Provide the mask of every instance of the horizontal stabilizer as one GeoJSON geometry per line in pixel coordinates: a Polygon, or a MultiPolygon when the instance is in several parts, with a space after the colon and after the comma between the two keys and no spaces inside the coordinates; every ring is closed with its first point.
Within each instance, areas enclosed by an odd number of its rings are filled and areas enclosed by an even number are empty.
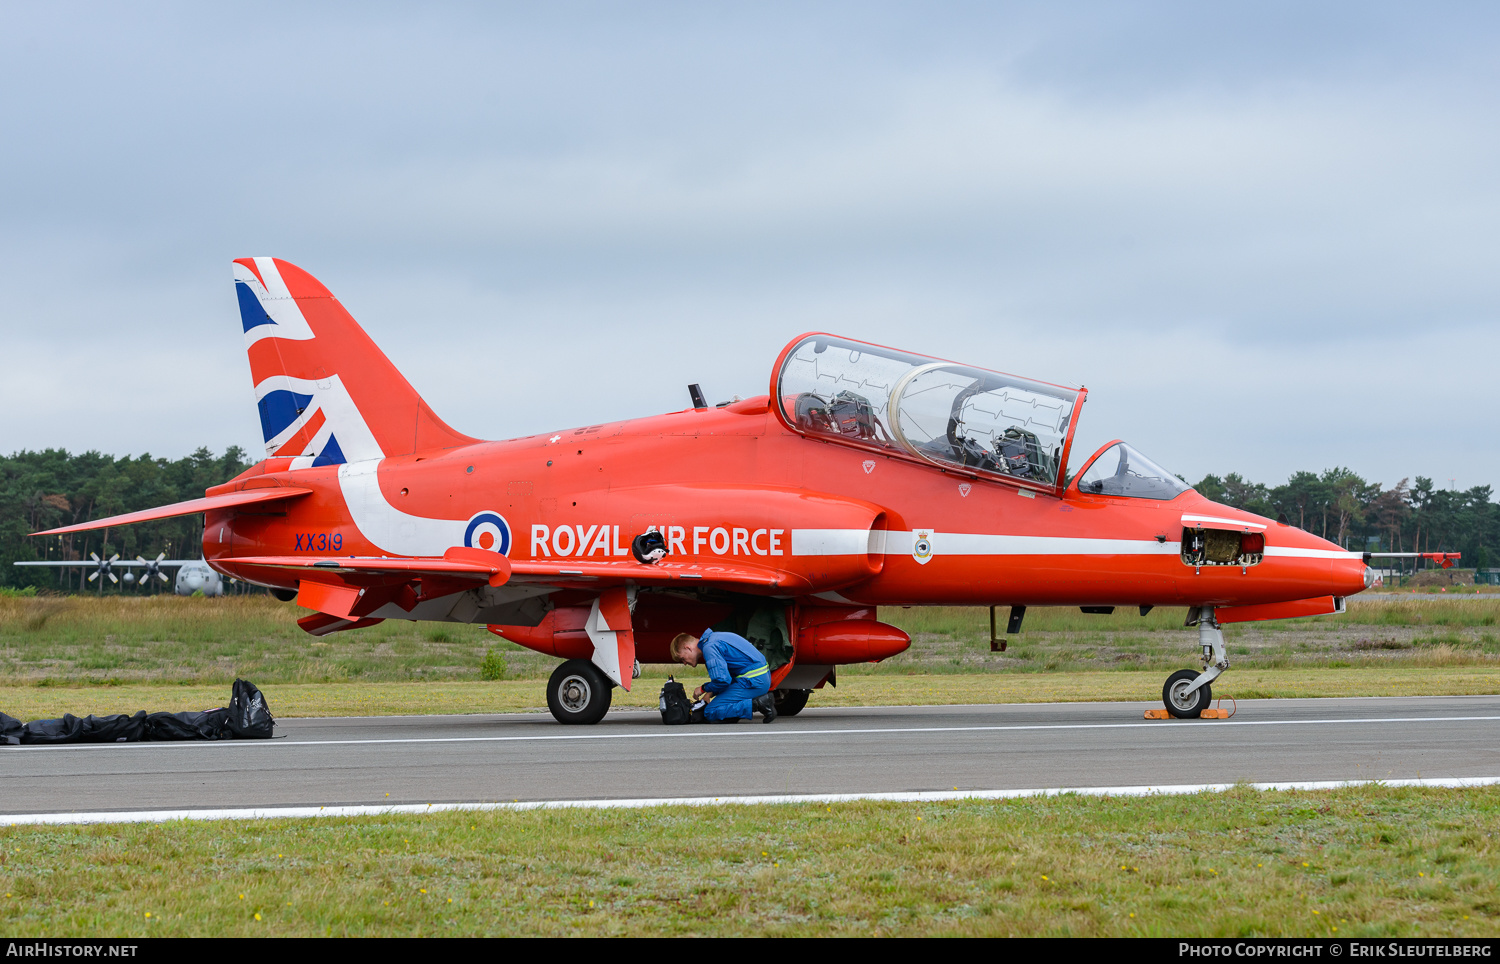
{"type": "Polygon", "coordinates": [[[311,493],[311,489],[291,487],[270,487],[246,490],[186,501],[131,513],[122,514],[75,525],[30,533],[34,536],[60,534],[101,529],[124,525],[197,514],[218,509],[297,498],[311,493]]]}

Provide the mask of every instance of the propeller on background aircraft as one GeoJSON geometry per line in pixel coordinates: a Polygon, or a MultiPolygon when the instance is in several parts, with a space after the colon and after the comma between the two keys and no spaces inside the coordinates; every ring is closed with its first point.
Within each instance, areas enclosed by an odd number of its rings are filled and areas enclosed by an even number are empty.
{"type": "Polygon", "coordinates": [[[120,557],[118,553],[109,559],[101,559],[97,553],[91,552],[90,556],[97,564],[97,568],[88,577],[88,582],[94,582],[101,575],[108,577],[111,582],[118,584],[119,580],[111,571],[113,563],[119,561],[120,557]]]}
{"type": "Polygon", "coordinates": [[[169,577],[160,571],[162,561],[166,558],[166,554],[162,551],[155,560],[147,560],[138,555],[136,560],[145,568],[140,577],[141,583],[144,586],[153,574],[165,583],[170,582],[169,577]]]}

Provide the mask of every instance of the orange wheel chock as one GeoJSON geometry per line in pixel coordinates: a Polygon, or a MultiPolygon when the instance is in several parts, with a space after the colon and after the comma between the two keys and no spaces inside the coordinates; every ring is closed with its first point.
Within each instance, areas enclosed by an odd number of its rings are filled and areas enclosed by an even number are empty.
{"type": "MultiPolygon", "coordinates": [[[[1233,715],[1233,711],[1214,708],[1207,708],[1201,711],[1199,719],[1209,720],[1228,719],[1233,715]]],[[[1167,720],[1172,718],[1169,712],[1165,709],[1152,709],[1145,711],[1144,718],[1150,720],[1167,720]]]]}

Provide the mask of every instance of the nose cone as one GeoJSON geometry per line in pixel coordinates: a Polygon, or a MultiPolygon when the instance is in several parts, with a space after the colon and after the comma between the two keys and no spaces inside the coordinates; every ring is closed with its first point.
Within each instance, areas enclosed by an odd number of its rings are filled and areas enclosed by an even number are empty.
{"type": "Polygon", "coordinates": [[[1375,574],[1366,564],[1362,553],[1347,550],[1332,542],[1297,527],[1206,500],[1184,514],[1184,527],[1198,524],[1213,528],[1214,521],[1195,521],[1194,517],[1211,518],[1263,532],[1265,543],[1261,577],[1284,582],[1288,599],[1330,595],[1344,597],[1359,593],[1374,584],[1375,574]]]}

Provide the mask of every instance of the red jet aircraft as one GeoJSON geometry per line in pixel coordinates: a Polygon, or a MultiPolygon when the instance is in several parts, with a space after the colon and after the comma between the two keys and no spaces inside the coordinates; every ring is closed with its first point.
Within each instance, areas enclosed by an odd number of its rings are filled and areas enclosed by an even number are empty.
{"type": "Polygon", "coordinates": [[[200,499],[39,533],[63,533],[203,512],[203,555],[218,572],[261,585],[313,612],[298,623],[314,636],[394,619],[484,623],[496,635],[564,660],[548,681],[548,707],[562,723],[595,723],[605,715],[614,685],[629,689],[641,663],[667,663],[672,636],[713,626],[747,635],[768,655],[779,712],[793,714],[845,664],[880,661],[908,648],[908,634],[877,619],[878,606],[975,605],[993,608],[1009,605],[1008,632],[1019,632],[1027,605],[1076,606],[1095,613],[1121,606],[1186,606],[1198,632],[1204,667],[1169,676],[1162,697],[1173,716],[1196,717],[1210,702],[1210,682],[1227,667],[1221,624],[1342,612],[1345,597],[1373,585],[1367,557],[1281,523],[1209,501],[1122,441],[1110,442],[1070,473],[1072,440],[1086,392],[820,333],[797,336],[775,360],[767,395],[709,407],[694,385],[692,409],[497,442],[460,435],[434,413],[327,289],[303,269],[274,258],[235,261],[234,279],[268,458],[200,499]]]}

